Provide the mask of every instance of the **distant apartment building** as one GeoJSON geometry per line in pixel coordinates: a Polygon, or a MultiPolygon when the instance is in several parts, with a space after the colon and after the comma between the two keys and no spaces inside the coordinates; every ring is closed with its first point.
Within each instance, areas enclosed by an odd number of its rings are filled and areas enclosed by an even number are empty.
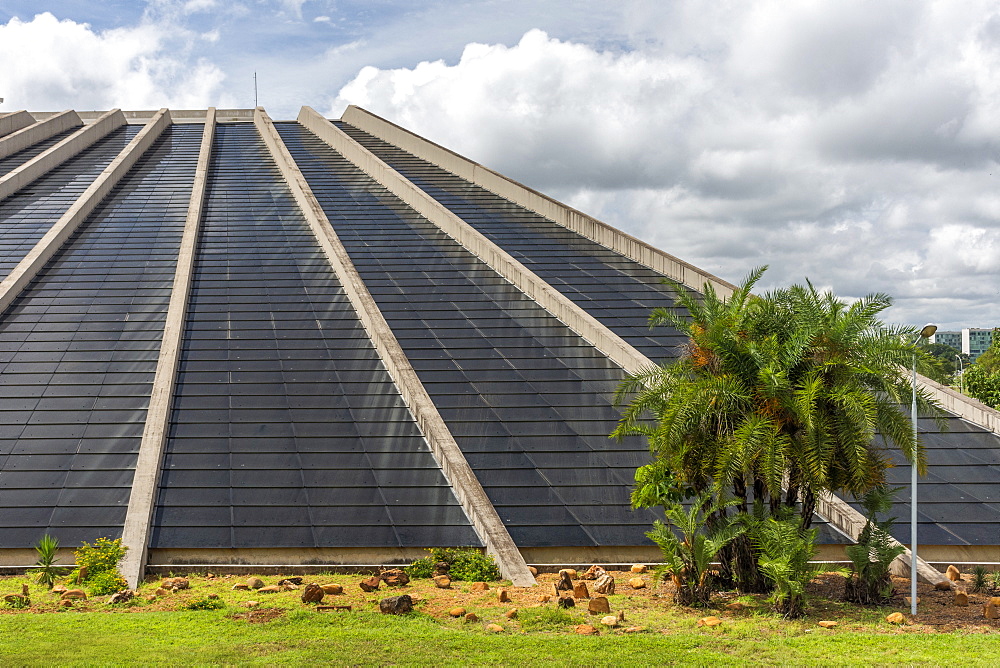
{"type": "Polygon", "coordinates": [[[980,329],[972,328],[962,330],[962,352],[969,356],[970,361],[974,362],[978,356],[985,352],[991,346],[993,329],[980,329]]]}
{"type": "Polygon", "coordinates": [[[962,331],[942,331],[940,330],[933,334],[930,338],[931,343],[944,344],[962,352],[962,331]]]}
{"type": "Polygon", "coordinates": [[[993,329],[966,328],[959,331],[938,331],[929,338],[931,342],[950,346],[960,351],[968,356],[970,362],[974,362],[978,356],[985,352],[991,346],[993,329]]]}

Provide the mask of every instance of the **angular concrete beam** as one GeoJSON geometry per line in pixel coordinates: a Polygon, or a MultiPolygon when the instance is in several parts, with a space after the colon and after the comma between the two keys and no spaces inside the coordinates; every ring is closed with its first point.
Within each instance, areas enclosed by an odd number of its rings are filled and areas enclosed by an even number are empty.
{"type": "Polygon", "coordinates": [[[344,113],[341,120],[442,168],[544,217],[622,255],[692,288],[701,289],[704,283],[710,283],[720,296],[728,296],[736,286],[717,277],[605,223],[417,135],[359,107],[350,105],[344,113]]]}
{"type": "Polygon", "coordinates": [[[25,110],[20,110],[0,116],[0,138],[36,122],[34,117],[25,110]]]}
{"type": "Polygon", "coordinates": [[[125,119],[120,110],[116,109],[104,114],[92,124],[85,126],[19,167],[0,177],[0,200],[3,200],[76,155],[125,123],[125,119]]]}
{"type": "MultiPolygon", "coordinates": [[[[856,542],[867,522],[865,517],[846,502],[838,497],[829,493],[824,493],[817,497],[816,512],[856,542]]],[[[931,584],[948,581],[946,577],[917,554],[917,569],[918,577],[924,581],[931,584]]],[[[892,544],[905,547],[905,552],[896,558],[891,565],[893,573],[902,577],[910,577],[911,550],[895,539],[890,536],[890,540],[892,544]]]]}
{"type": "MultiPolygon", "coordinates": [[[[107,195],[141,156],[170,124],[170,117],[167,109],[162,109],[131,141],[36,244],[0,284],[0,313],[6,310],[13,301],[94,209],[107,195]]],[[[113,117],[106,117],[110,124],[113,117]]],[[[54,149],[65,143],[60,142],[54,149]]],[[[77,132],[73,137],[80,136],[77,132]]]]}
{"type": "Polygon", "coordinates": [[[205,125],[195,172],[184,229],[179,249],[175,272],[143,434],[135,467],[122,541],[129,549],[119,567],[130,588],[135,589],[143,579],[148,558],[151,527],[168,430],[177,371],[179,365],[203,207],[204,203],[215,128],[215,109],[210,107],[204,118],[205,125]]]}
{"type": "Polygon", "coordinates": [[[653,362],[585,310],[542,279],[520,262],[349,136],[309,107],[302,107],[297,121],[385,187],[398,198],[454,239],[467,250],[478,257],[500,275],[517,287],[526,295],[625,370],[633,374],[653,366],[653,362]]]}
{"type": "Polygon", "coordinates": [[[923,376],[918,375],[917,384],[922,387],[947,411],[956,415],[993,433],[1000,435],[1000,412],[979,401],[923,376]]]}
{"type": "Polygon", "coordinates": [[[0,139],[0,159],[4,158],[39,142],[71,128],[82,126],[83,122],[74,110],[67,110],[16,131],[0,139]]]}
{"type": "Polygon", "coordinates": [[[394,381],[426,439],[445,477],[490,554],[494,556],[503,575],[517,586],[533,586],[535,581],[515,544],[405,354],[304,177],[263,109],[259,107],[254,117],[256,126],[350,300],[390,376],[394,381]]]}

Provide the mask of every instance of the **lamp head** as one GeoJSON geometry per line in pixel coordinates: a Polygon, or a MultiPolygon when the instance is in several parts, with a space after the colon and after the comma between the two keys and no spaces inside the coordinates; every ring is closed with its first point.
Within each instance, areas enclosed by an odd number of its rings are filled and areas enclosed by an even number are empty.
{"type": "Polygon", "coordinates": [[[920,332],[920,338],[928,338],[934,334],[938,329],[936,325],[928,323],[922,328],[920,332]]]}

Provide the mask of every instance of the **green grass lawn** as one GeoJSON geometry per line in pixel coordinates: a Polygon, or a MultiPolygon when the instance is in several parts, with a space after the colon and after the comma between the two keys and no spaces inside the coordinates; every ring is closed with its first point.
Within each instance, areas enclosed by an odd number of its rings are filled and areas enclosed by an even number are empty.
{"type": "Polygon", "coordinates": [[[559,665],[747,664],[770,665],[996,665],[1000,650],[1000,634],[900,634],[812,629],[794,624],[778,630],[766,619],[751,618],[714,629],[675,628],[667,632],[586,636],[550,633],[488,634],[480,628],[455,628],[418,613],[399,618],[371,612],[319,613],[309,610],[292,610],[270,622],[253,623],[230,616],[243,610],[231,608],[213,611],[142,612],[99,614],[70,611],[53,614],[0,615],[0,660],[3,665],[265,664],[418,665],[554,664],[559,665]]]}

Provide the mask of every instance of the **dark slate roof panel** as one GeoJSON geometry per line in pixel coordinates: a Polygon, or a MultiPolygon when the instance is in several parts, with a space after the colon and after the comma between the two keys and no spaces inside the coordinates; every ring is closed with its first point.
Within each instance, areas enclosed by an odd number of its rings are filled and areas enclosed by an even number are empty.
{"type": "Polygon", "coordinates": [[[248,547],[401,547],[480,544],[377,355],[327,261],[252,125],[221,125],[217,129],[175,401],[152,540],[153,548],[248,547]],[[431,545],[409,527],[414,524],[439,525],[431,545]],[[399,497],[411,505],[408,515],[397,520],[394,512],[399,497]],[[195,530],[208,524],[220,530],[207,533],[195,530]]]}

